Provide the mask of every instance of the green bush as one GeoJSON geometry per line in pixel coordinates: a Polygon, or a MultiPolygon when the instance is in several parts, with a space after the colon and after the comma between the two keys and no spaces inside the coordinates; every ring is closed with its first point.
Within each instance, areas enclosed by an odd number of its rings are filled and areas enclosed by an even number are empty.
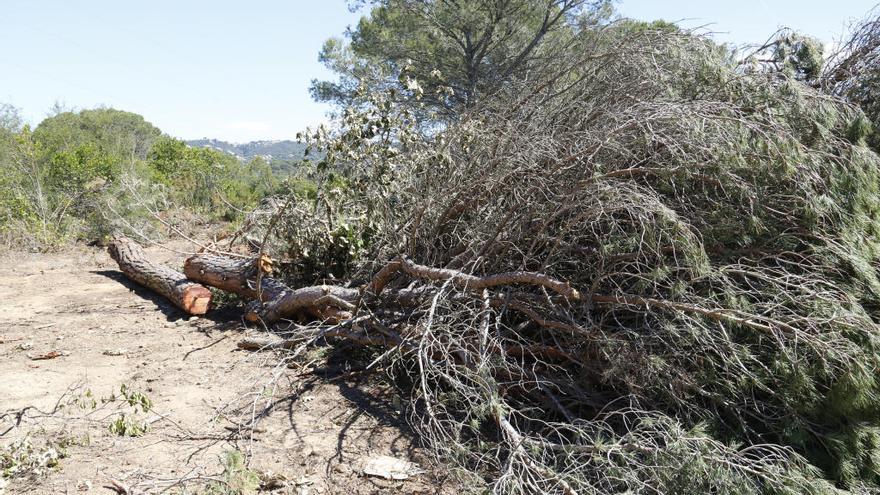
{"type": "Polygon", "coordinates": [[[123,230],[155,234],[160,223],[154,218],[167,208],[182,207],[218,221],[238,221],[263,198],[277,190],[279,184],[267,163],[258,157],[245,164],[234,157],[216,150],[189,147],[182,141],[166,136],[138,115],[111,109],[99,109],[60,113],[46,119],[34,130],[20,124],[13,111],[4,107],[3,121],[8,123],[0,132],[0,185],[6,193],[0,200],[0,230],[8,245],[21,240],[34,249],[47,249],[76,239],[87,240],[103,239],[123,230]]]}

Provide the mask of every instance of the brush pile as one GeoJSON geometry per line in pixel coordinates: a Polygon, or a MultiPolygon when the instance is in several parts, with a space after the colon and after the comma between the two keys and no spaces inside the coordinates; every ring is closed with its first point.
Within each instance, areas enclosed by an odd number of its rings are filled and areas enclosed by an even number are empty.
{"type": "Polygon", "coordinates": [[[864,144],[862,111],[786,75],[742,70],[720,46],[688,32],[623,23],[586,33],[545,71],[488,96],[456,122],[415,135],[398,129],[382,134],[395,110],[385,104],[347,113],[316,174],[324,184],[316,198],[279,200],[254,213],[245,226],[264,241],[259,250],[281,260],[275,271],[291,288],[263,299],[258,268],[242,282],[254,292],[253,319],[297,318],[304,322],[284,348],[337,338],[375,348],[409,396],[410,424],[440,458],[485,481],[494,493],[806,493],[867,492],[880,486],[880,346],[880,236],[880,158],[864,144]]]}

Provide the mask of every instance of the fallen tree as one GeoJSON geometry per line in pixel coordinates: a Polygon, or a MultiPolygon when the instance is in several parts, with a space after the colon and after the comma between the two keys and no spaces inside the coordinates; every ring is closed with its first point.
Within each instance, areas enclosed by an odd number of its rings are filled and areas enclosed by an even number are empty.
{"type": "MultiPolygon", "coordinates": [[[[261,268],[271,263],[267,257],[257,258],[235,258],[221,255],[199,254],[186,259],[183,272],[191,279],[254,300],[259,300],[264,304],[252,305],[246,316],[251,321],[275,322],[281,319],[292,319],[305,312],[322,319],[330,318],[337,322],[350,317],[365,295],[369,301],[375,299],[397,274],[404,274],[416,280],[429,281],[448,281],[459,287],[479,294],[487,289],[516,284],[544,287],[564,297],[575,301],[580,299],[580,294],[568,284],[539,273],[522,271],[503,273],[485,277],[478,277],[450,269],[439,269],[417,264],[405,257],[394,259],[374,275],[369,283],[359,288],[351,288],[332,285],[323,285],[291,289],[281,282],[270,277],[271,271],[261,268]]],[[[390,298],[402,306],[416,304],[418,291],[410,289],[392,291],[390,298]]],[[[507,302],[525,312],[524,306],[514,300],[507,302]]]]}
{"type": "Polygon", "coordinates": [[[309,345],[342,340],[370,348],[401,389],[410,426],[439,458],[472,474],[496,493],[837,493],[870,493],[880,486],[880,325],[880,158],[850,131],[864,118],[859,110],[785,75],[742,72],[725,50],[703,38],[670,28],[625,23],[596,31],[585,29],[570,53],[468,110],[460,121],[422,136],[406,125],[410,116],[396,113],[392,95],[370,94],[372,107],[343,112],[343,127],[323,144],[323,161],[314,173],[320,189],[313,195],[273,198],[252,213],[240,238],[263,239],[258,251],[285,260],[270,276],[251,261],[214,260],[189,274],[254,300],[250,318],[268,323],[286,318],[301,320],[281,337],[241,342],[243,348],[297,352],[309,345]]]}
{"type": "MultiPolygon", "coordinates": [[[[408,395],[410,425],[441,459],[485,478],[495,493],[740,493],[833,492],[833,486],[866,492],[880,481],[880,383],[876,378],[880,344],[880,242],[880,160],[852,131],[863,118],[858,109],[823,94],[786,73],[747,72],[712,41],[669,27],[623,22],[605,29],[585,30],[568,55],[476,104],[456,123],[417,138],[404,109],[395,113],[394,96],[365,95],[374,106],[345,111],[341,129],[325,139],[317,132],[326,182],[315,198],[279,198],[253,213],[249,236],[267,240],[262,251],[286,259],[281,277],[293,288],[330,283],[363,291],[360,302],[351,294],[352,318],[333,325],[313,321],[276,346],[293,347],[341,333],[369,340],[408,395]],[[392,295],[404,289],[414,296],[401,305],[392,295]],[[561,284],[541,284],[528,272],[561,284]]],[[[321,297],[317,291],[296,299],[298,304],[321,297]]]]}
{"type": "Polygon", "coordinates": [[[190,280],[183,274],[163,265],[150,261],[141,247],[129,238],[121,237],[109,242],[108,251],[110,255],[118,264],[121,270],[129,279],[158,293],[166,298],[179,308],[189,314],[196,315],[203,315],[208,311],[212,296],[210,291],[204,286],[190,280]]]}

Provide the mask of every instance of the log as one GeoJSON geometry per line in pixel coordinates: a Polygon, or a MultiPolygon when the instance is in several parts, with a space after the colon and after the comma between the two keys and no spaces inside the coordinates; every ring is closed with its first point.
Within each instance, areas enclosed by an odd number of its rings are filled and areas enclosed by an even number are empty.
{"type": "Polygon", "coordinates": [[[130,239],[123,237],[113,240],[108,246],[108,251],[110,255],[117,263],[122,271],[129,279],[162,295],[188,314],[197,315],[202,315],[207,312],[211,299],[211,293],[209,289],[186,278],[184,274],[160,264],[152,262],[148,259],[142,247],[130,239]]]}
{"type": "MultiPolygon", "coordinates": [[[[393,260],[375,274],[371,282],[360,289],[324,285],[293,289],[271,278],[271,261],[268,257],[240,259],[220,255],[198,254],[186,260],[184,271],[189,278],[258,301],[250,305],[245,318],[252,322],[272,323],[281,319],[309,315],[328,322],[337,323],[351,318],[356,305],[365,297],[368,301],[377,297],[396,275],[402,272],[411,277],[424,280],[449,280],[460,288],[471,291],[478,291],[497,286],[516,284],[534,285],[543,287],[572,300],[580,299],[580,293],[565,282],[556,280],[542,273],[518,271],[479,277],[455,270],[436,268],[416,264],[403,257],[393,260]],[[258,280],[262,290],[256,289],[258,280]]],[[[422,292],[418,290],[399,289],[390,294],[400,303],[413,302],[422,292]]],[[[539,318],[537,322],[543,326],[570,328],[561,322],[550,322],[539,318]]]]}
{"type": "Polygon", "coordinates": [[[245,318],[252,322],[262,321],[269,323],[304,313],[321,320],[336,323],[352,317],[353,302],[357,300],[360,294],[358,290],[331,286],[317,286],[292,289],[283,283],[268,276],[272,274],[271,261],[268,257],[243,259],[220,255],[206,254],[198,254],[186,259],[184,266],[184,273],[188,278],[252,300],[258,300],[264,304],[251,304],[245,318]],[[255,289],[259,277],[261,291],[255,289]]]}
{"type": "Polygon", "coordinates": [[[268,276],[272,274],[271,261],[268,257],[239,259],[226,256],[207,254],[197,254],[185,260],[184,267],[184,274],[190,279],[229,292],[237,294],[248,299],[259,299],[264,302],[275,299],[285,292],[290,290],[285,284],[268,276]],[[261,290],[255,289],[258,277],[260,281],[261,290]]]}

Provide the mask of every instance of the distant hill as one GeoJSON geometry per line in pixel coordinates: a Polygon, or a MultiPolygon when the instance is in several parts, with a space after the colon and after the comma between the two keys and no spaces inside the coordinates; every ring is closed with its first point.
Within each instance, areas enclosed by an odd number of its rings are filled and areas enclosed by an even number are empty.
{"type": "Polygon", "coordinates": [[[258,156],[268,161],[273,170],[277,173],[290,173],[303,158],[307,146],[302,142],[287,140],[264,140],[245,143],[231,143],[215,139],[204,139],[190,140],[186,141],[187,145],[194,147],[203,147],[212,148],[233,155],[242,160],[246,161],[258,156]]]}
{"type": "Polygon", "coordinates": [[[185,141],[191,147],[210,147],[231,154],[246,160],[258,156],[268,160],[297,160],[302,159],[306,148],[305,144],[297,141],[285,140],[270,140],[254,141],[246,143],[231,143],[215,139],[202,139],[185,141]]]}

